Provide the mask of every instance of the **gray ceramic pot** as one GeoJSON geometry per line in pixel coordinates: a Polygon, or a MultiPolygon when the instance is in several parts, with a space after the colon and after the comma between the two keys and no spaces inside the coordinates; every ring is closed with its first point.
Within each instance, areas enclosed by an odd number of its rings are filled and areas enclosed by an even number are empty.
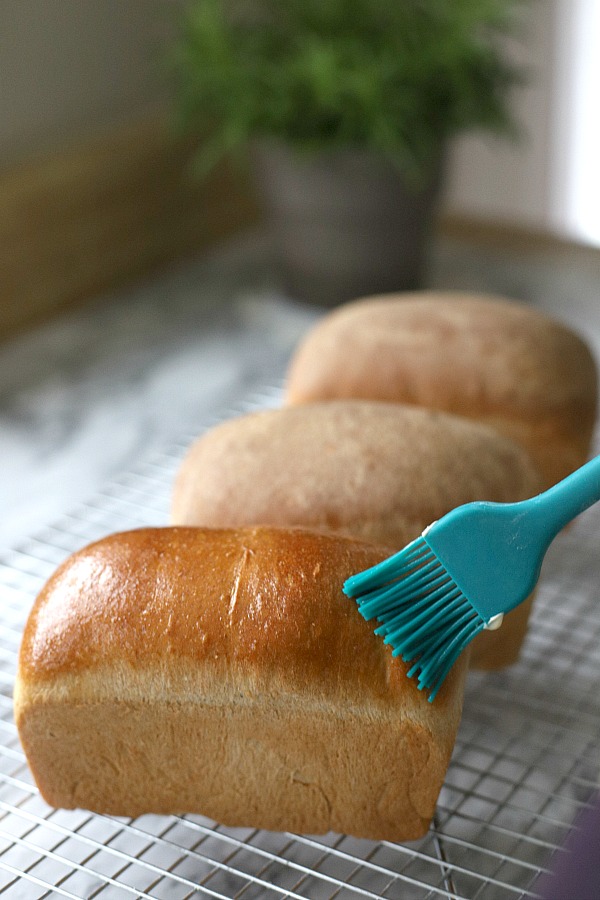
{"type": "Polygon", "coordinates": [[[280,268],[284,286],[293,298],[329,306],[368,294],[415,289],[422,285],[431,225],[441,183],[441,170],[426,188],[418,191],[408,187],[392,163],[367,152],[337,151],[315,156],[299,156],[285,144],[263,142],[253,145],[251,158],[254,177],[271,231],[276,260],[280,268]]]}

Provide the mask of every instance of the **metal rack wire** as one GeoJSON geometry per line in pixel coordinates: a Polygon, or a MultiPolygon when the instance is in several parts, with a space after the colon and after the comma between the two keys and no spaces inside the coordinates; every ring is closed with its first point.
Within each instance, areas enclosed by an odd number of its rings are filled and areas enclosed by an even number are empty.
{"type": "MultiPolygon", "coordinates": [[[[404,845],[372,842],[334,834],[318,837],[268,833],[250,829],[228,829],[200,816],[162,817],[149,815],[133,820],[99,816],[82,811],[52,810],[42,801],[28,770],[12,718],[12,686],[22,628],[32,600],[45,580],[68,553],[101,536],[121,529],[165,522],[172,478],[189,441],[186,436],[142,460],[134,471],[123,473],[92,499],[0,557],[0,894],[8,898],[174,898],[309,898],[315,900],[454,898],[489,900],[530,896],[537,877],[561,846],[575,816],[600,786],[600,602],[599,571],[600,509],[591,510],[555,542],[547,558],[526,644],[519,664],[502,673],[469,675],[462,725],[432,827],[423,840],[404,845]]],[[[225,414],[231,415],[278,403],[278,389],[266,389],[225,414]]],[[[198,432],[215,422],[201,422],[198,432]]]]}

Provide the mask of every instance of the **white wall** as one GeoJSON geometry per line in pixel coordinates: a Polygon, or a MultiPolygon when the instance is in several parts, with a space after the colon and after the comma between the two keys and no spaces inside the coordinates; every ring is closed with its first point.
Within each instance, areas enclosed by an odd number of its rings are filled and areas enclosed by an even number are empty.
{"type": "Polygon", "coordinates": [[[458,140],[451,158],[450,180],[445,204],[454,212],[488,220],[512,222],[535,228],[544,228],[549,224],[550,205],[550,183],[553,170],[554,129],[553,98],[557,75],[556,29],[559,0],[541,0],[532,6],[520,41],[511,42],[512,57],[529,72],[526,84],[515,93],[514,101],[516,117],[520,130],[519,141],[513,142],[482,134],[468,135],[458,140]]]}
{"type": "Polygon", "coordinates": [[[560,0],[556,31],[560,38],[558,57],[558,77],[555,108],[555,164],[550,194],[551,200],[550,221],[560,230],[580,240],[600,247],[600,4],[597,0],[560,0]]]}
{"type": "Polygon", "coordinates": [[[457,141],[451,160],[450,177],[445,203],[450,211],[487,220],[519,224],[600,247],[600,0],[534,0],[531,6],[525,43],[514,46],[515,59],[530,70],[529,84],[515,96],[516,115],[522,126],[522,139],[515,145],[479,136],[468,136],[457,141]]]}

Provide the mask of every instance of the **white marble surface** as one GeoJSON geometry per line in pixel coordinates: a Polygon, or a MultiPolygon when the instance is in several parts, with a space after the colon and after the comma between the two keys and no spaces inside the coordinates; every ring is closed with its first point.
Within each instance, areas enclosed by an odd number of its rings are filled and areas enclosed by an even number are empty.
{"type": "Polygon", "coordinates": [[[109,297],[102,297],[85,309],[62,317],[0,347],[0,479],[1,487],[0,548],[10,546],[94,493],[103,482],[130,466],[153,446],[188,429],[208,413],[231,403],[243,393],[264,382],[280,382],[290,350],[316,315],[313,310],[285,301],[270,284],[257,262],[262,260],[262,243],[251,239],[231,245],[201,261],[178,266],[156,278],[109,297]]]}
{"type": "MultiPolygon", "coordinates": [[[[155,278],[96,301],[84,310],[67,314],[0,347],[0,484],[1,488],[0,547],[12,547],[89,496],[114,475],[131,467],[148,449],[189,430],[195,422],[231,404],[253,388],[281,382],[293,346],[321,313],[286,298],[274,283],[264,242],[259,234],[248,234],[215,250],[204,259],[177,266],[155,278]]],[[[550,312],[584,332],[596,349],[600,348],[600,272],[593,266],[566,267],[559,261],[516,259],[445,244],[434,249],[431,279],[432,286],[490,291],[521,299],[550,312]]]]}

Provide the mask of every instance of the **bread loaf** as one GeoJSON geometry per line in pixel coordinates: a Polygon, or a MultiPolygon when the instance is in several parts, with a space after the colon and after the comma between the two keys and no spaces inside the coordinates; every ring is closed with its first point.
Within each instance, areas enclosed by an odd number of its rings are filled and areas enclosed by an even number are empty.
{"type": "Polygon", "coordinates": [[[260,528],[240,530],[157,528],[116,534],[73,555],[57,571],[36,600],[22,639],[15,692],[15,717],[26,756],[43,797],[54,807],[80,807],[117,816],[196,812],[228,825],[317,833],[333,830],[376,839],[405,840],[420,837],[427,829],[450,758],[461,713],[466,657],[459,660],[433,704],[405,674],[406,666],[391,653],[340,590],[345,577],[381,560],[383,551],[354,540],[295,529],[260,528]]]}
{"type": "Polygon", "coordinates": [[[528,306],[496,297],[455,293],[425,292],[370,298],[346,304],[323,318],[307,335],[290,361],[287,379],[286,401],[293,404],[340,398],[357,398],[407,403],[450,412],[488,424],[526,447],[543,476],[545,486],[550,486],[584,463],[589,453],[597,406],[597,377],[595,360],[583,340],[567,327],[528,306]]]}
{"type": "MultiPolygon", "coordinates": [[[[172,524],[217,527],[236,527],[252,525],[297,526],[333,530],[399,551],[429,524],[460,504],[474,500],[517,501],[538,493],[541,479],[524,450],[485,426],[447,414],[396,404],[351,400],[308,404],[256,413],[230,420],[202,435],[190,449],[175,479],[172,507],[172,524]]],[[[492,669],[515,661],[524,636],[529,612],[528,603],[511,612],[501,630],[481,634],[473,645],[472,664],[492,669]]]]}

